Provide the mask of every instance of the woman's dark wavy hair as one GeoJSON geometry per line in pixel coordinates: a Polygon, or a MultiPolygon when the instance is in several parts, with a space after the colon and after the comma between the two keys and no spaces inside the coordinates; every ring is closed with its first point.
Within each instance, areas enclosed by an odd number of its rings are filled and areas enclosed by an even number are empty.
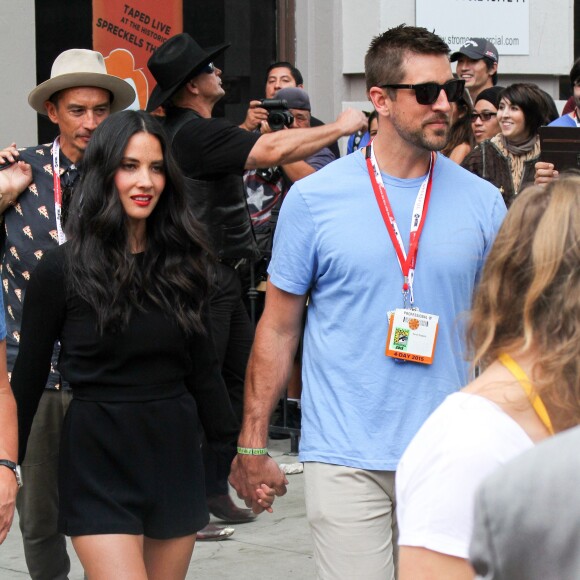
{"type": "Polygon", "coordinates": [[[201,227],[188,209],[184,179],[171,154],[162,126],[154,117],[142,111],[122,111],[112,115],[95,129],[85,153],[81,167],[81,178],[72,203],[67,228],[69,250],[67,254],[67,270],[71,294],[82,296],[96,312],[98,331],[125,329],[133,309],[144,310],[146,302],[152,302],[174,317],[186,335],[205,332],[201,312],[208,293],[208,251],[201,227]],[[131,137],[141,132],[153,135],[161,145],[166,183],[155,209],[147,219],[147,240],[141,267],[131,249],[128,234],[128,222],[114,180],[131,137]]]}

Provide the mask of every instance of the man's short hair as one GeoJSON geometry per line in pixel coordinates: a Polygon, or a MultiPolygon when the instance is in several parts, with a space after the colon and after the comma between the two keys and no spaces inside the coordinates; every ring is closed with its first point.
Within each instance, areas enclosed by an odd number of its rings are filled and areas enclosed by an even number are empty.
{"type": "Polygon", "coordinates": [[[266,72],[266,82],[271,71],[276,68],[285,68],[289,70],[291,75],[295,81],[297,86],[304,84],[302,75],[300,71],[293,65],[287,61],[279,61],[274,63],[269,66],[266,72]]]}
{"type": "Polygon", "coordinates": [[[407,53],[426,55],[449,55],[449,47],[440,37],[424,28],[402,25],[389,29],[380,35],[373,38],[365,57],[365,74],[367,91],[374,86],[379,86],[383,84],[396,84],[401,82],[405,75],[405,71],[403,63],[407,53]]]}
{"type": "Polygon", "coordinates": [[[576,82],[580,77],[580,58],[574,62],[572,67],[570,71],[570,83],[572,87],[574,86],[576,82]]]}
{"type": "MultiPolygon", "coordinates": [[[[495,61],[487,57],[483,57],[483,59],[482,59],[485,63],[488,71],[491,71],[494,67],[497,61],[495,61]]],[[[492,79],[493,86],[496,86],[498,81],[498,74],[496,69],[496,71],[491,77],[491,81],[492,79]]]]}

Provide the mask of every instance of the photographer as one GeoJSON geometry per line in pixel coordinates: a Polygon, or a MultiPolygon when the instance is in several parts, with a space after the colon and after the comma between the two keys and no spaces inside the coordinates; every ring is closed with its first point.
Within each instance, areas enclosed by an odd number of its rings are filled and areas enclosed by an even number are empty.
{"type": "MultiPolygon", "coordinates": [[[[277,93],[282,89],[295,87],[304,89],[302,73],[297,68],[287,61],[279,61],[270,65],[266,72],[266,76],[264,94],[267,100],[277,98],[277,93]]],[[[239,127],[251,132],[259,128],[263,134],[262,126],[267,121],[268,115],[268,110],[263,107],[263,100],[257,99],[250,101],[245,120],[239,127]]],[[[340,152],[337,140],[328,145],[336,159],[340,157],[340,152]]],[[[325,125],[322,121],[313,116],[310,116],[310,127],[317,127],[325,125]]]]}
{"type": "MultiPolygon", "coordinates": [[[[280,207],[283,198],[293,183],[320,169],[335,159],[334,155],[328,147],[324,147],[306,159],[267,168],[253,169],[245,172],[244,181],[252,223],[261,252],[270,250],[272,228],[270,221],[272,210],[280,207]]],[[[285,88],[278,91],[277,98],[272,101],[283,103],[286,107],[278,107],[270,110],[269,118],[277,122],[273,129],[271,122],[266,121],[262,128],[267,132],[283,129],[310,128],[310,103],[308,95],[302,88],[285,88]],[[286,121],[280,128],[278,121],[282,119],[285,113],[288,117],[286,121]]]]}
{"type": "MultiPolygon", "coordinates": [[[[254,280],[251,280],[249,268],[239,269],[242,282],[242,294],[247,297],[249,288],[267,279],[267,268],[270,260],[277,215],[280,210],[283,200],[293,183],[315,172],[334,160],[335,156],[328,147],[324,147],[304,160],[263,169],[247,170],[244,175],[244,181],[249,209],[256,238],[261,254],[260,259],[254,266],[254,280]]],[[[290,87],[279,90],[276,95],[276,99],[262,101],[269,112],[268,120],[262,125],[261,132],[286,129],[309,128],[311,119],[309,95],[303,89],[290,87]],[[269,107],[270,102],[274,107],[269,107]]],[[[300,361],[295,360],[295,371],[292,375],[287,390],[287,412],[285,424],[281,411],[274,425],[291,427],[297,429],[301,428],[301,415],[299,405],[301,396],[300,361]]],[[[264,292],[256,296],[255,312],[257,320],[264,306],[264,292]]],[[[287,434],[272,432],[269,437],[276,439],[289,438],[287,434]]]]}

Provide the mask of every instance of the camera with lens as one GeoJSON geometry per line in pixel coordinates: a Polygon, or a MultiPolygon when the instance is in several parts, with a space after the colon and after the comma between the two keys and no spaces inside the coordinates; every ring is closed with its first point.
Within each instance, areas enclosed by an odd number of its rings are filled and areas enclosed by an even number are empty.
{"type": "Polygon", "coordinates": [[[294,117],[288,109],[288,105],[286,99],[261,99],[261,106],[268,111],[268,123],[272,131],[279,131],[285,127],[289,127],[293,124],[294,117]]]}

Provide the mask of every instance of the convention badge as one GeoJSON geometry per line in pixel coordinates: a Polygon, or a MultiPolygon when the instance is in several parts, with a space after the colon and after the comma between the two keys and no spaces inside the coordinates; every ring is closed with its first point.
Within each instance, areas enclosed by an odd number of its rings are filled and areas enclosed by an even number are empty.
{"type": "Polygon", "coordinates": [[[396,359],[432,365],[438,330],[438,316],[415,310],[398,308],[389,317],[389,328],[385,355],[396,359]]]}

